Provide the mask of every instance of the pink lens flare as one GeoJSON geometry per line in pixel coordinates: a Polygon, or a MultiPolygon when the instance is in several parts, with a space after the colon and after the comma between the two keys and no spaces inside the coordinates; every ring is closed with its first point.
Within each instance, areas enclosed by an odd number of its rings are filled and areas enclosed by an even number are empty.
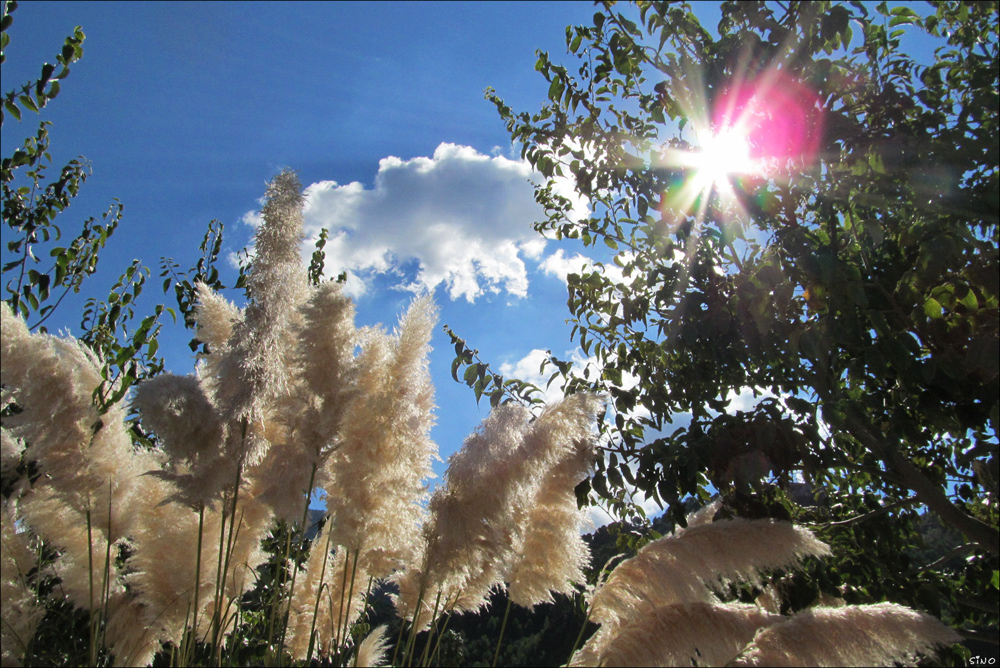
{"type": "Polygon", "coordinates": [[[714,104],[713,126],[717,135],[734,130],[746,137],[751,159],[760,163],[775,166],[793,159],[808,165],[815,161],[821,141],[823,116],[820,98],[804,84],[789,77],[773,72],[759,80],[740,82],[722,93],[714,104]]]}

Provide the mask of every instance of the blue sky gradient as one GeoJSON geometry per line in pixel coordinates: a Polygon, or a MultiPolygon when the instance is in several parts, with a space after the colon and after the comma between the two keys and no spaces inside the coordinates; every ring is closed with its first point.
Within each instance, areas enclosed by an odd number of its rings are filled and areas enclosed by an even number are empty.
{"type": "MultiPolygon", "coordinates": [[[[447,255],[436,259],[446,278],[433,286],[442,317],[491,363],[515,365],[535,349],[570,350],[564,282],[540,265],[560,247],[568,258],[582,249],[543,241],[530,228],[540,215],[525,177],[503,181],[496,175],[519,162],[519,152],[482,90],[491,85],[515,109],[536,111],[544,101],[548,85],[534,70],[536,48],[565,55],[565,26],[589,21],[595,9],[590,3],[184,3],[23,2],[15,12],[4,70],[5,89],[35,78],[43,62],[51,62],[76,24],[85,31],[84,54],[41,117],[50,120],[54,169],[81,154],[92,163],[93,173],[70,208],[57,220],[68,235],[87,217],[103,213],[116,197],[125,205],[123,222],[101,257],[100,269],[77,299],[65,302],[51,330],[78,333],[79,309],[86,296],[104,297],[118,275],[137,257],[157,275],[161,256],[191,266],[208,221],[218,218],[226,227],[225,255],[234,254],[249,243],[253,228],[243,222],[257,207],[266,182],[286,166],[297,170],[304,187],[323,183],[332,192],[351,183],[369,196],[368,211],[353,234],[364,237],[410,211],[414,187],[423,187],[416,158],[437,167],[436,198],[403,227],[383,232],[382,238],[407,238],[446,208],[452,216],[470,215],[458,224],[467,244],[482,241],[481,253],[467,264],[476,273],[489,252],[510,243],[515,254],[493,284],[485,274],[473,275],[482,293],[462,292],[447,280],[447,255]],[[378,188],[380,162],[411,180],[410,188],[378,188]],[[435,151],[449,143],[463,159],[434,163],[435,151]],[[517,273],[517,260],[523,265],[523,288],[503,278],[504,271],[517,273]],[[495,210],[516,199],[506,218],[495,210]],[[476,204],[489,195],[489,213],[476,204]],[[515,246],[532,242],[531,255],[515,246]]],[[[453,351],[444,332],[435,333],[432,366],[439,407],[434,436],[446,458],[489,410],[449,376],[453,351]]],[[[364,272],[365,291],[357,296],[359,324],[394,323],[413,295],[399,286],[413,282],[426,257],[397,257],[390,247],[385,273],[364,272]]],[[[164,332],[162,343],[170,372],[191,373],[194,361],[185,344],[190,335],[178,326],[164,332]]],[[[6,155],[36,130],[38,117],[26,112],[21,124],[8,116],[3,129],[2,150],[6,155]]],[[[154,279],[141,297],[140,311],[164,300],[154,279]]],[[[315,232],[325,221],[306,217],[315,232]]],[[[341,259],[352,257],[349,238],[341,259]]],[[[226,263],[230,285],[236,274],[226,263]]]]}

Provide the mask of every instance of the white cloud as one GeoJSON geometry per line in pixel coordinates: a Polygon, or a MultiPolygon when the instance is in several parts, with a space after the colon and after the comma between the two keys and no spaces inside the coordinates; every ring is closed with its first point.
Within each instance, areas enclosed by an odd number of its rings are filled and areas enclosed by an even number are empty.
{"type": "MultiPolygon", "coordinates": [[[[357,181],[342,185],[333,180],[314,183],[305,188],[305,238],[302,258],[308,263],[321,229],[327,229],[326,270],[328,277],[347,272],[346,293],[357,298],[366,292],[375,275],[395,276],[396,288],[419,292],[445,285],[452,300],[462,297],[471,302],[484,294],[505,292],[514,297],[526,297],[529,282],[524,260],[542,261],[547,240],[531,227],[546,215],[535,200],[532,182],[542,180],[526,160],[504,157],[497,148],[491,157],[466,146],[442,142],[431,157],[417,157],[406,161],[392,155],[380,160],[372,189],[357,181]]],[[[572,178],[554,177],[555,189],[572,201],[571,215],[578,220],[590,214],[588,200],[574,192],[572,178]]],[[[241,222],[255,228],[261,224],[260,211],[250,210],[241,217],[241,222]]],[[[230,264],[238,266],[237,254],[229,254],[230,264]]]]}
{"type": "Polygon", "coordinates": [[[547,257],[540,263],[539,268],[546,274],[558,278],[565,283],[569,274],[579,274],[593,263],[591,259],[579,253],[576,254],[571,257],[565,257],[564,249],[557,249],[557,251],[547,257]]]}
{"type": "Polygon", "coordinates": [[[527,295],[528,279],[523,257],[539,259],[546,243],[530,226],[544,216],[528,180],[534,175],[526,161],[481,154],[471,147],[441,143],[432,156],[404,160],[390,156],[380,161],[373,189],[356,182],[340,185],[332,181],[317,182],[306,188],[306,237],[314,241],[322,227],[329,230],[326,265],[331,274],[348,271],[348,289],[356,296],[365,290],[367,280],[376,274],[397,274],[400,288],[419,291],[445,285],[452,299],[463,297],[471,302],[483,294],[506,292],[519,298],[527,295]]]}

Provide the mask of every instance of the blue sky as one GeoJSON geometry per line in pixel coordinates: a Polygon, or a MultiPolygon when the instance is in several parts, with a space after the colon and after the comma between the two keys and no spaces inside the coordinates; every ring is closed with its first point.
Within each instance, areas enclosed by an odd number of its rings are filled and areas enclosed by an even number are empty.
{"type": "MultiPolygon", "coordinates": [[[[580,252],[599,260],[595,250],[542,239],[530,227],[543,214],[533,200],[529,169],[482,90],[491,85],[514,110],[536,112],[546,99],[547,83],[534,69],[536,48],[549,52],[555,62],[571,63],[564,44],[566,25],[588,24],[595,10],[590,2],[434,3],[344,3],[28,2],[17,9],[3,73],[5,88],[34,79],[42,63],[53,59],[76,24],[85,31],[84,54],[43,116],[50,121],[55,169],[80,154],[92,162],[93,174],[60,222],[67,232],[119,199],[125,205],[125,217],[79,301],[63,305],[63,320],[50,329],[76,329],[80,304],[88,296],[104,297],[117,276],[137,257],[157,275],[161,256],[190,267],[209,220],[218,219],[226,226],[225,256],[234,255],[251,241],[253,218],[266,182],[287,166],[297,171],[308,194],[307,235],[329,228],[328,271],[350,271],[348,287],[357,300],[359,324],[394,324],[418,288],[434,291],[442,319],[499,370],[524,377],[536,376],[542,350],[550,349],[562,359],[574,357],[567,324],[565,273],[579,267],[580,252]]],[[[431,363],[439,407],[434,435],[443,458],[455,451],[489,409],[449,375],[454,350],[438,328],[431,363]]],[[[169,371],[184,374],[194,370],[186,332],[178,325],[161,336],[169,371]]],[[[5,155],[36,130],[38,118],[27,112],[20,126],[8,116],[1,140],[5,155]]],[[[154,279],[142,297],[147,310],[164,299],[154,279]]],[[[718,21],[716,3],[695,3],[707,26],[718,21]]],[[[224,263],[231,285],[236,271],[224,263]]]]}
{"type": "MultiPolygon", "coordinates": [[[[104,297],[116,277],[137,257],[156,274],[161,256],[172,257],[184,267],[194,263],[206,224],[215,217],[226,225],[225,254],[234,254],[251,240],[251,218],[267,181],[285,167],[294,168],[311,194],[306,231],[316,234],[321,224],[340,234],[340,242],[330,241],[327,268],[349,269],[361,324],[393,323],[414,294],[400,286],[432,288],[441,308],[441,324],[449,324],[492,364],[514,367],[535,349],[551,349],[561,357],[573,347],[565,321],[565,261],[582,249],[544,241],[530,227],[542,214],[532,198],[528,169],[483,90],[491,85],[514,109],[536,111],[545,99],[547,84],[534,69],[536,48],[548,51],[558,60],[565,54],[565,26],[589,21],[594,11],[591,3],[182,3],[23,2],[15,13],[4,71],[5,88],[34,78],[43,62],[52,60],[76,24],[86,32],[83,55],[42,117],[50,120],[55,168],[81,154],[93,164],[93,174],[60,222],[67,233],[118,198],[125,206],[123,222],[101,257],[101,271],[90,279],[79,302],[64,304],[62,321],[50,329],[76,331],[80,301],[89,295],[104,297]]],[[[434,436],[446,458],[489,410],[449,376],[453,351],[444,332],[437,330],[431,362],[439,408],[434,436]]],[[[163,336],[169,371],[191,373],[194,362],[185,344],[189,335],[179,327],[163,336]]],[[[20,126],[8,116],[3,131],[4,155],[35,131],[38,118],[27,112],[20,126]]],[[[142,296],[147,309],[164,300],[153,280],[142,296]]]]}

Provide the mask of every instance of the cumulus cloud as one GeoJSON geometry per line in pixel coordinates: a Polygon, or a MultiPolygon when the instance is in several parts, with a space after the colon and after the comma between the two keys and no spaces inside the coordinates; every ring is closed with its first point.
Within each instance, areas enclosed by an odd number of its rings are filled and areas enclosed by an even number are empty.
{"type": "Polygon", "coordinates": [[[569,274],[579,274],[593,263],[591,259],[579,253],[574,254],[572,257],[566,257],[563,249],[557,249],[556,252],[546,257],[539,265],[539,269],[548,275],[556,277],[565,283],[569,274]]]}
{"type": "MultiPolygon", "coordinates": [[[[444,286],[452,299],[464,298],[470,302],[483,295],[505,292],[514,297],[527,296],[528,276],[525,259],[540,264],[540,271],[565,279],[567,271],[560,265],[572,266],[579,270],[586,259],[581,255],[565,258],[562,251],[543,259],[547,240],[532,229],[532,224],[546,217],[542,207],[535,201],[533,183],[543,181],[526,160],[481,154],[471,147],[442,142],[431,157],[418,157],[407,160],[392,156],[381,159],[371,188],[359,182],[318,181],[306,187],[304,260],[308,261],[321,230],[327,229],[326,266],[328,277],[347,272],[346,292],[356,298],[365,293],[376,275],[391,276],[396,288],[420,292],[444,286]]],[[[576,194],[572,177],[555,177],[554,190],[571,201],[570,217],[577,220],[590,216],[589,199],[576,194]]],[[[243,215],[240,222],[256,228],[260,223],[260,212],[253,210],[243,215]]],[[[234,267],[239,265],[238,254],[229,254],[234,267]]],[[[252,259],[255,249],[246,249],[252,259]]]]}
{"type": "MultiPolygon", "coordinates": [[[[334,181],[321,181],[306,187],[305,230],[308,239],[303,251],[307,256],[321,229],[328,229],[326,267],[332,276],[345,270],[348,274],[347,290],[357,297],[365,291],[371,278],[379,274],[394,276],[397,287],[418,292],[444,285],[452,299],[464,298],[471,302],[484,294],[505,292],[516,297],[525,297],[529,285],[524,259],[540,260],[546,243],[530,226],[545,215],[535,201],[530,179],[536,176],[526,161],[482,154],[470,147],[442,142],[431,157],[417,157],[406,161],[393,156],[381,159],[372,188],[356,182],[341,185],[334,181]]],[[[253,212],[243,218],[251,223],[253,212]]]]}

